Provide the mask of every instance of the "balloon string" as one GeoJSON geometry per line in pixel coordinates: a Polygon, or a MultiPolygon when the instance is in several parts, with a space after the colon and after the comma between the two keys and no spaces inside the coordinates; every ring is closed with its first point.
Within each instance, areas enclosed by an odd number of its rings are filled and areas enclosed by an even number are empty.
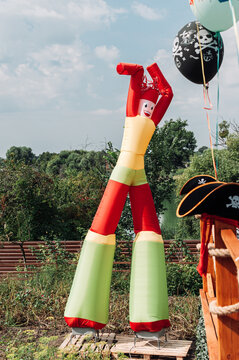
{"type": "Polygon", "coordinates": [[[198,22],[196,22],[197,30],[198,39],[199,45],[200,54],[201,64],[202,69],[203,81],[204,86],[206,89],[206,82],[205,75],[204,66],[203,57],[201,45],[199,34],[199,31],[198,22]]]}
{"type": "MultiPolygon", "coordinates": [[[[216,125],[216,148],[218,151],[219,135],[219,107],[220,101],[219,103],[220,95],[219,78],[219,73],[220,61],[219,63],[220,55],[220,50],[218,45],[217,69],[217,108],[216,125]]],[[[218,171],[218,154],[217,152],[216,161],[216,168],[218,171]]],[[[217,33],[218,41],[219,41],[220,32],[217,33]]]]}
{"type": "Polygon", "coordinates": [[[210,122],[209,116],[207,111],[206,110],[207,124],[208,122],[209,137],[211,150],[212,158],[213,165],[215,174],[215,177],[218,181],[217,168],[214,155],[214,151],[212,141],[211,131],[210,122]]]}
{"type": "Polygon", "coordinates": [[[203,91],[205,106],[203,108],[206,110],[212,110],[213,106],[210,100],[209,94],[208,91],[209,86],[207,83],[205,87],[203,87],[203,91]],[[209,105],[207,107],[207,101],[209,105]]]}
{"type": "Polygon", "coordinates": [[[229,0],[229,3],[232,15],[233,24],[235,36],[236,40],[237,50],[238,64],[239,62],[239,36],[236,22],[236,18],[235,11],[234,7],[232,3],[232,0],[229,0]]]}
{"type": "Polygon", "coordinates": [[[205,73],[204,66],[202,50],[200,41],[199,32],[198,22],[196,22],[198,38],[200,54],[201,63],[203,79],[203,90],[205,106],[204,108],[206,112],[207,121],[209,133],[210,148],[211,148],[212,159],[215,175],[215,177],[218,181],[217,169],[215,160],[213,147],[212,140],[210,123],[210,119],[207,110],[211,110],[212,108],[212,104],[209,97],[208,90],[209,85],[207,84],[206,83],[205,73]],[[207,106],[207,101],[208,99],[209,106],[207,106]]]}

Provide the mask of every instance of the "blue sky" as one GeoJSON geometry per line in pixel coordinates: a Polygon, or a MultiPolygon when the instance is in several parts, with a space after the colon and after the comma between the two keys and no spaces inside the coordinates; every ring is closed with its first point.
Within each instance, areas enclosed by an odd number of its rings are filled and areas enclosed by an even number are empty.
{"type": "MultiPolygon", "coordinates": [[[[128,62],[141,64],[146,66],[156,61],[174,90],[174,97],[170,107],[159,126],[166,120],[179,118],[188,120],[188,129],[194,132],[199,146],[210,146],[203,98],[202,86],[194,84],[182,76],[175,66],[172,54],[172,45],[177,32],[189,22],[195,20],[187,1],[172,0],[168,1],[152,0],[133,1],[123,0],[0,0],[0,156],[5,157],[6,151],[12,146],[29,146],[36,155],[45,151],[56,152],[83,148],[98,150],[103,148],[108,141],[112,141],[114,146],[120,148],[125,115],[125,107],[129,81],[128,76],[119,76],[114,69],[118,62],[128,62]]],[[[237,62],[236,45],[233,28],[221,33],[224,43],[224,58],[219,75],[220,97],[219,119],[238,121],[239,67],[237,62]]],[[[209,93],[214,107],[210,114],[212,130],[214,130],[217,112],[217,76],[210,83],[209,93]]]]}

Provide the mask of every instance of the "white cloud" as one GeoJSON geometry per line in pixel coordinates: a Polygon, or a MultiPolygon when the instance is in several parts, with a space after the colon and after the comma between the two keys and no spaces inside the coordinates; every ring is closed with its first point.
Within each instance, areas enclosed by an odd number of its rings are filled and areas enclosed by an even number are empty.
{"type": "MultiPolygon", "coordinates": [[[[90,52],[90,48],[81,40],[83,34],[93,30],[104,28],[117,19],[119,15],[126,11],[122,9],[110,6],[105,0],[40,0],[0,0],[0,75],[1,85],[0,94],[0,112],[4,109],[3,102],[9,103],[9,108],[38,108],[43,105],[56,106],[51,100],[55,99],[62,104],[73,104],[76,99],[86,89],[86,93],[93,95],[93,89],[87,88],[87,83],[94,82],[90,75],[88,80],[86,77],[92,68],[96,53],[90,52]]],[[[111,63],[117,57],[118,49],[113,47],[99,47],[97,54],[102,59],[106,56],[106,60],[112,67],[111,63]]]]}
{"type": "Polygon", "coordinates": [[[159,49],[156,53],[153,59],[155,63],[156,62],[167,61],[172,58],[172,54],[167,51],[164,49],[159,49]]]}
{"type": "Polygon", "coordinates": [[[2,85],[0,89],[0,100],[7,97],[11,100],[13,108],[28,109],[38,108],[44,105],[45,106],[50,104],[53,99],[57,101],[50,106],[58,106],[58,101],[63,105],[66,101],[71,102],[71,98],[74,99],[82,92],[84,87],[81,80],[94,67],[87,60],[87,48],[82,44],[78,42],[70,45],[61,45],[57,44],[43,48],[31,53],[28,53],[25,62],[20,63],[15,66],[11,66],[3,63],[0,67],[0,80],[2,85]]]}
{"type": "Polygon", "coordinates": [[[100,23],[104,24],[108,24],[116,20],[118,15],[126,13],[127,10],[120,8],[114,8],[108,5],[106,1],[102,0],[73,0],[69,1],[65,0],[55,0],[49,1],[45,0],[41,0],[40,5],[38,0],[0,0],[0,16],[3,15],[9,17],[26,18],[32,20],[35,18],[54,18],[60,20],[72,18],[70,23],[72,26],[72,21],[77,21],[80,28],[84,22],[84,26],[89,26],[89,24],[96,24],[100,23]]]}
{"type": "Polygon", "coordinates": [[[90,114],[99,116],[103,116],[113,114],[113,110],[101,108],[101,109],[94,110],[89,112],[90,114]]]}
{"type": "Polygon", "coordinates": [[[88,22],[92,22],[94,23],[101,22],[108,23],[112,22],[116,20],[116,15],[121,14],[126,12],[126,10],[121,8],[117,9],[111,7],[103,0],[81,0],[80,2],[72,1],[68,4],[67,8],[69,13],[70,14],[88,22]]]}
{"type": "Polygon", "coordinates": [[[159,20],[165,17],[165,10],[161,10],[160,12],[146,5],[135,1],[132,6],[133,11],[138,15],[145,19],[150,20],[159,20]]]}
{"type": "Polygon", "coordinates": [[[64,17],[64,15],[59,13],[56,6],[56,9],[52,9],[51,6],[46,4],[46,6],[39,6],[39,5],[36,0],[9,0],[5,1],[1,1],[0,4],[0,14],[2,14],[10,16],[14,16],[14,15],[19,17],[22,16],[30,17],[49,18],[47,17],[54,18],[60,18],[60,19],[64,17]]]}
{"type": "Polygon", "coordinates": [[[63,19],[64,17],[64,15],[57,12],[53,10],[48,10],[48,9],[37,6],[35,6],[30,9],[23,9],[22,11],[22,15],[25,15],[31,17],[48,18],[48,17],[51,18],[63,19]]]}
{"type": "Polygon", "coordinates": [[[113,46],[108,47],[105,45],[101,45],[103,46],[97,46],[95,49],[95,53],[98,58],[103,60],[109,63],[113,62],[114,61],[118,58],[119,54],[119,50],[117,47],[113,46]]]}
{"type": "Polygon", "coordinates": [[[64,73],[68,73],[82,72],[90,69],[93,65],[87,64],[84,60],[84,52],[83,48],[80,44],[64,45],[57,44],[45,47],[37,52],[30,54],[29,56],[34,62],[43,75],[56,77],[60,74],[64,73]]]}

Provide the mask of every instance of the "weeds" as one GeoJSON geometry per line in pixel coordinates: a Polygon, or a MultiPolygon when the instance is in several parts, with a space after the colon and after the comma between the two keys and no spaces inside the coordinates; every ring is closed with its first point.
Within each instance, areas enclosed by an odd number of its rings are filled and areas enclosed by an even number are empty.
{"type": "Polygon", "coordinates": [[[174,337],[176,339],[194,339],[196,335],[196,329],[199,317],[199,307],[200,301],[199,297],[193,296],[189,294],[186,296],[179,297],[177,296],[169,296],[169,314],[171,325],[170,333],[170,337],[174,337]]]}
{"type": "Polygon", "coordinates": [[[13,339],[9,339],[7,347],[5,349],[5,358],[11,360],[35,360],[66,359],[71,360],[75,359],[79,359],[78,354],[72,352],[68,354],[64,354],[57,349],[59,348],[55,346],[55,342],[60,336],[44,336],[37,339],[35,337],[36,334],[35,330],[26,330],[24,331],[20,330],[13,339]]]}
{"type": "MultiPolygon", "coordinates": [[[[0,359],[19,360],[29,360],[62,359],[73,360],[77,359],[92,360],[102,360],[110,358],[99,354],[92,354],[91,349],[79,357],[73,350],[68,353],[62,353],[58,351],[59,344],[63,341],[63,337],[69,330],[64,321],[63,315],[75,270],[75,265],[70,265],[66,263],[51,265],[47,263],[39,272],[32,274],[19,275],[13,278],[9,277],[1,280],[0,285],[0,332],[2,336],[0,343],[0,359]]],[[[172,327],[169,335],[178,339],[190,339],[195,338],[195,331],[199,315],[198,310],[199,298],[186,290],[190,287],[196,294],[199,284],[196,280],[193,268],[171,264],[167,268],[169,291],[174,296],[169,296],[169,307],[170,319],[172,327]],[[184,296],[176,296],[177,292],[184,296]]],[[[105,331],[119,333],[132,334],[129,324],[129,293],[130,273],[113,273],[111,286],[110,309],[110,319],[105,331]]]]}

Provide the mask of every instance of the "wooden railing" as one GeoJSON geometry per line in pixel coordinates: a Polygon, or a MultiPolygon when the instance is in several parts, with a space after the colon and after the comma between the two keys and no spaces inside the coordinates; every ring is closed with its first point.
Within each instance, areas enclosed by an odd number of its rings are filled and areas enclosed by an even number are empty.
{"type": "MultiPolygon", "coordinates": [[[[12,243],[6,242],[0,243],[0,275],[5,274],[14,274],[20,272],[19,267],[24,267],[24,261],[28,271],[31,266],[41,266],[38,256],[40,253],[40,247],[43,246],[47,247],[48,245],[42,241],[30,241],[22,244],[22,250],[19,243],[12,243]]],[[[130,268],[131,258],[132,241],[117,241],[116,252],[114,266],[114,271],[129,271],[130,268]]],[[[175,240],[165,240],[164,242],[166,257],[168,254],[168,261],[177,263],[183,261],[184,255],[182,250],[172,247],[175,240]]],[[[61,248],[72,254],[76,254],[80,252],[83,241],[70,241],[60,241],[61,248]]],[[[199,243],[199,240],[185,240],[184,243],[187,250],[192,256],[197,256],[196,244],[199,243]]]]}
{"type": "Polygon", "coordinates": [[[225,359],[235,360],[239,359],[239,267],[239,241],[236,235],[236,227],[223,223],[219,221],[215,221],[214,230],[214,241],[212,236],[210,240],[209,254],[212,254],[209,258],[207,274],[203,280],[203,288],[200,293],[204,318],[207,339],[208,351],[210,360],[227,360],[225,359]]]}

